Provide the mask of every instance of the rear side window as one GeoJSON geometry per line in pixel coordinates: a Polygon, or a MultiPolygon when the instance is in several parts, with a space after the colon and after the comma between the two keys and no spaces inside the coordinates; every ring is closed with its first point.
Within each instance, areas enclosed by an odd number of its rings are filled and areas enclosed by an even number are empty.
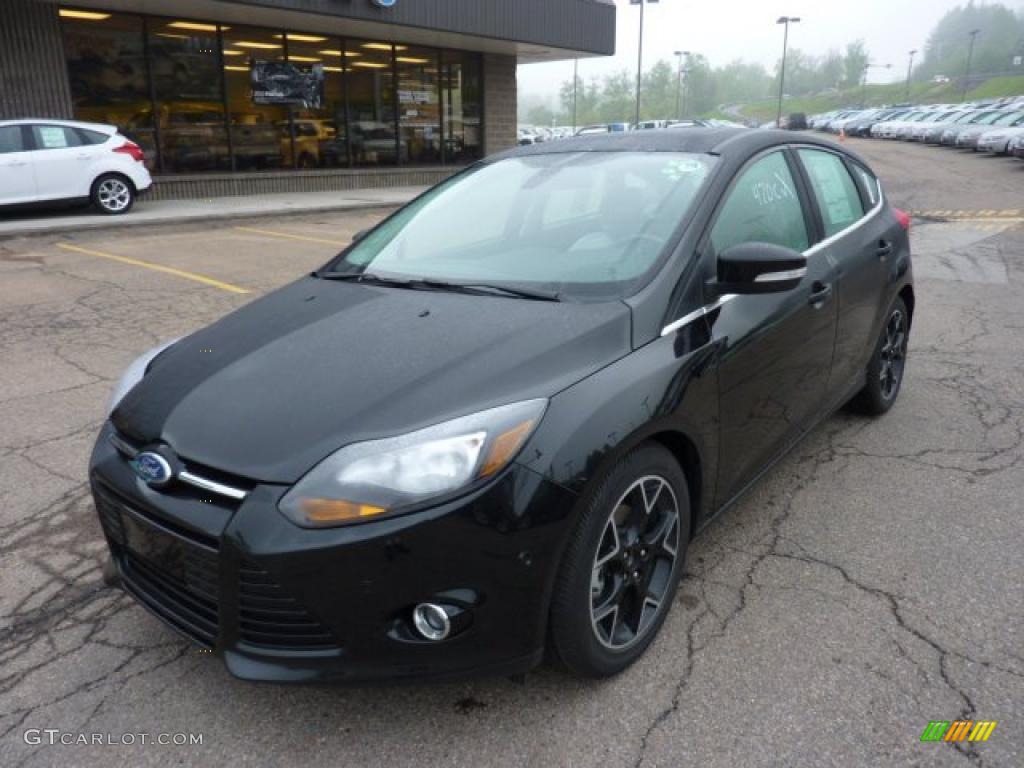
{"type": "Polygon", "coordinates": [[[74,129],[65,126],[45,125],[33,125],[32,128],[35,140],[36,149],[40,150],[57,149],[80,146],[82,142],[74,129]]]}
{"type": "Polygon", "coordinates": [[[757,161],[743,172],[729,193],[711,233],[711,243],[715,253],[720,253],[735,245],[751,242],[765,242],[803,252],[809,245],[806,223],[794,180],[782,152],[775,152],[757,161]]]}
{"type": "Polygon", "coordinates": [[[21,125],[13,125],[0,127],[0,154],[12,153],[25,151],[21,125]]]}
{"type": "Polygon", "coordinates": [[[805,149],[799,149],[798,153],[810,179],[811,185],[823,219],[826,237],[834,235],[853,224],[864,215],[863,205],[858,190],[841,157],[829,152],[805,149]]]}
{"type": "Polygon", "coordinates": [[[865,194],[870,207],[873,208],[880,202],[881,197],[880,184],[877,178],[869,171],[859,164],[853,163],[852,166],[855,176],[860,182],[865,194]]]}
{"type": "Polygon", "coordinates": [[[82,145],[95,145],[102,144],[108,140],[109,136],[101,132],[80,128],[75,128],[74,130],[79,140],[82,145]]]}

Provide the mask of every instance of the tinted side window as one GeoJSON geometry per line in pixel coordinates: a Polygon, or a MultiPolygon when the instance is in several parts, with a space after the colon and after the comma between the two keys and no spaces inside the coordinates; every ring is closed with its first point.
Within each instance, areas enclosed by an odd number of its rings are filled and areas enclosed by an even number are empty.
{"type": "Polygon", "coordinates": [[[757,161],[743,172],[730,192],[711,233],[711,243],[716,253],[720,253],[734,245],[749,242],[764,242],[786,247],[798,251],[805,251],[809,246],[806,223],[794,180],[782,152],[776,152],[757,161]]]}
{"type": "Polygon", "coordinates": [[[95,145],[102,144],[109,139],[108,135],[98,131],[79,128],[75,128],[74,130],[79,140],[82,145],[95,145]]]}
{"type": "Polygon", "coordinates": [[[872,208],[878,204],[881,198],[880,187],[878,179],[870,172],[858,164],[852,164],[855,176],[859,179],[865,192],[867,201],[872,208]]]}
{"type": "Polygon", "coordinates": [[[11,153],[25,151],[25,147],[23,142],[22,127],[19,125],[8,126],[0,127],[0,154],[11,153]]]}
{"type": "Polygon", "coordinates": [[[72,128],[50,125],[32,125],[37,150],[58,149],[80,146],[82,142],[72,128]]]}
{"type": "Polygon", "coordinates": [[[807,172],[822,215],[826,237],[831,236],[850,226],[865,215],[859,192],[842,159],[837,155],[824,151],[801,149],[798,153],[807,172]]]}

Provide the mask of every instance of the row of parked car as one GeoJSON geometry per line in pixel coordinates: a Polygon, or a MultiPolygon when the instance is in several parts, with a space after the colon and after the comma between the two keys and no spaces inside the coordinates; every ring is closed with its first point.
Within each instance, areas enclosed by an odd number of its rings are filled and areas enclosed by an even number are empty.
{"type": "Polygon", "coordinates": [[[695,119],[680,120],[664,119],[642,121],[637,124],[622,122],[586,125],[574,131],[569,127],[539,128],[524,126],[518,127],[518,142],[520,146],[566,138],[573,136],[626,132],[636,130],[650,130],[673,129],[692,127],[747,127],[735,122],[716,119],[695,119]]]}
{"type": "Polygon", "coordinates": [[[990,102],[965,104],[901,105],[877,109],[843,110],[812,116],[808,121],[810,128],[847,136],[921,142],[927,144],[956,147],[1024,158],[1024,97],[990,102]]]}

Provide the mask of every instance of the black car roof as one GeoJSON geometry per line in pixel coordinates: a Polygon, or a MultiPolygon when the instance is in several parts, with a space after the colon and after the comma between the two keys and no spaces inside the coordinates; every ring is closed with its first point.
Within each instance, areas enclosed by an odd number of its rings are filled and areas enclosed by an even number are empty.
{"type": "Polygon", "coordinates": [[[578,136],[556,141],[518,147],[490,156],[485,163],[513,157],[581,152],[681,152],[746,157],[771,147],[790,144],[816,145],[835,150],[840,150],[864,163],[855,153],[830,141],[806,133],[777,130],[751,129],[727,127],[690,127],[681,129],[665,129],[578,136]]]}

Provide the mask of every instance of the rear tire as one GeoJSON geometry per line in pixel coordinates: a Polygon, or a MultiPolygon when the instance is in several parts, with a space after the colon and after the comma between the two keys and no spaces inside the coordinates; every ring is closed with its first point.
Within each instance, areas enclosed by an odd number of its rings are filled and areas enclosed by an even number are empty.
{"type": "Polygon", "coordinates": [[[904,375],[910,324],[910,316],[906,305],[902,298],[896,297],[888,312],[878,341],[867,369],[865,386],[850,403],[855,410],[870,415],[881,415],[889,411],[897,399],[904,375]]]}
{"type": "Polygon", "coordinates": [[[134,186],[130,179],[120,174],[114,173],[108,173],[97,178],[91,187],[90,198],[92,205],[102,213],[109,215],[120,215],[129,212],[134,205],[136,194],[134,186]]]}
{"type": "Polygon", "coordinates": [[[575,674],[595,678],[609,677],[623,671],[639,658],[654,639],[669,613],[685,564],[685,556],[690,536],[690,508],[686,477],[671,453],[660,444],[648,443],[635,448],[607,473],[588,498],[561,564],[552,601],[550,629],[551,648],[566,667],[575,674]]]}

